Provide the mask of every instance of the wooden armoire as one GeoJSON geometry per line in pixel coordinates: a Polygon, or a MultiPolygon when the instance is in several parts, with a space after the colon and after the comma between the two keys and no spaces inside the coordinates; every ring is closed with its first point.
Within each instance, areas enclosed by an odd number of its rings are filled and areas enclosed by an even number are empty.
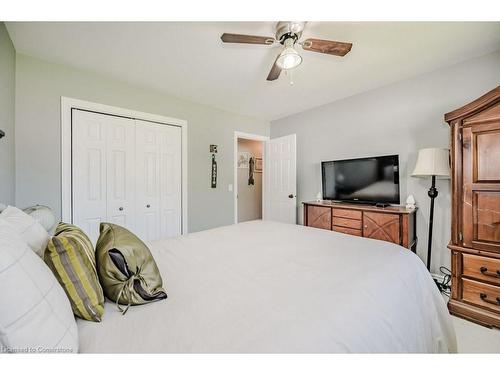
{"type": "Polygon", "coordinates": [[[500,86],[476,100],[444,116],[451,128],[452,203],[452,229],[450,245],[452,270],[451,295],[448,306],[451,313],[483,325],[500,328],[500,86]]]}

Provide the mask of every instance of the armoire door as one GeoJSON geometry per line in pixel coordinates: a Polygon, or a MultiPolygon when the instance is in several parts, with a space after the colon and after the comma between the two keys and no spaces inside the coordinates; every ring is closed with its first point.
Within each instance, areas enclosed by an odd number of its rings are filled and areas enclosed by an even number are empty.
{"type": "Polygon", "coordinates": [[[500,104],[490,109],[488,113],[480,113],[485,119],[484,123],[478,123],[480,119],[465,120],[473,122],[472,126],[465,126],[462,131],[463,178],[462,195],[462,208],[463,216],[461,232],[464,246],[479,249],[500,251],[500,142],[500,104]],[[496,114],[498,120],[494,122],[492,114],[496,114]]]}
{"type": "Polygon", "coordinates": [[[135,164],[134,155],[135,151],[134,139],[135,135],[134,120],[120,117],[73,109],[72,114],[72,197],[73,205],[72,215],[73,223],[81,228],[95,244],[99,235],[99,223],[104,222],[113,222],[133,230],[134,226],[135,210],[134,198],[135,194],[134,177],[135,164]]]}
{"type": "Polygon", "coordinates": [[[177,127],[136,120],[136,193],[137,233],[144,241],[152,241],[181,234],[181,129],[177,127]]]}

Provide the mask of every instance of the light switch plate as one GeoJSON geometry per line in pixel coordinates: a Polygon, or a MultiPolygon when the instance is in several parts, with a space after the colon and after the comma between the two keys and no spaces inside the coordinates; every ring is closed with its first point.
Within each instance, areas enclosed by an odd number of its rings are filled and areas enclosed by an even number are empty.
{"type": "Polygon", "coordinates": [[[231,192],[233,191],[233,184],[229,184],[228,187],[228,191],[231,192]]]}

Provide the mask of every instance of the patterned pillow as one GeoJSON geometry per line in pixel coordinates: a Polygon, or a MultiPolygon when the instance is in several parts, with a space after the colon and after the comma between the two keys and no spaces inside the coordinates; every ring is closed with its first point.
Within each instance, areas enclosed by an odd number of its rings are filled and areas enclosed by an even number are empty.
{"type": "Polygon", "coordinates": [[[71,303],[72,308],[75,315],[83,319],[93,321],[100,322],[104,311],[104,295],[98,279],[96,268],[94,250],[92,244],[83,231],[74,225],[64,223],[60,223],[56,229],[55,236],[50,239],[45,252],[44,259],[65,291],[71,303]]]}
{"type": "Polygon", "coordinates": [[[74,316],[69,302],[63,290],[50,270],[38,256],[32,251],[15,230],[5,221],[0,218],[0,353],[20,352],[25,353],[78,352],[78,332],[74,316]]]}

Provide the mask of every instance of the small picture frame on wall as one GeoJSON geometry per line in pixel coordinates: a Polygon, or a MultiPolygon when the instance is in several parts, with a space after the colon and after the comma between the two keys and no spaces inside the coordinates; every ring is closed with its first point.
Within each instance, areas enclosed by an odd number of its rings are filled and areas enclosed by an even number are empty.
{"type": "Polygon", "coordinates": [[[248,169],[249,167],[249,161],[251,156],[249,152],[238,152],[238,157],[237,162],[238,168],[248,169]]]}
{"type": "Polygon", "coordinates": [[[262,158],[255,158],[255,170],[253,170],[257,173],[262,173],[262,158]]]}

